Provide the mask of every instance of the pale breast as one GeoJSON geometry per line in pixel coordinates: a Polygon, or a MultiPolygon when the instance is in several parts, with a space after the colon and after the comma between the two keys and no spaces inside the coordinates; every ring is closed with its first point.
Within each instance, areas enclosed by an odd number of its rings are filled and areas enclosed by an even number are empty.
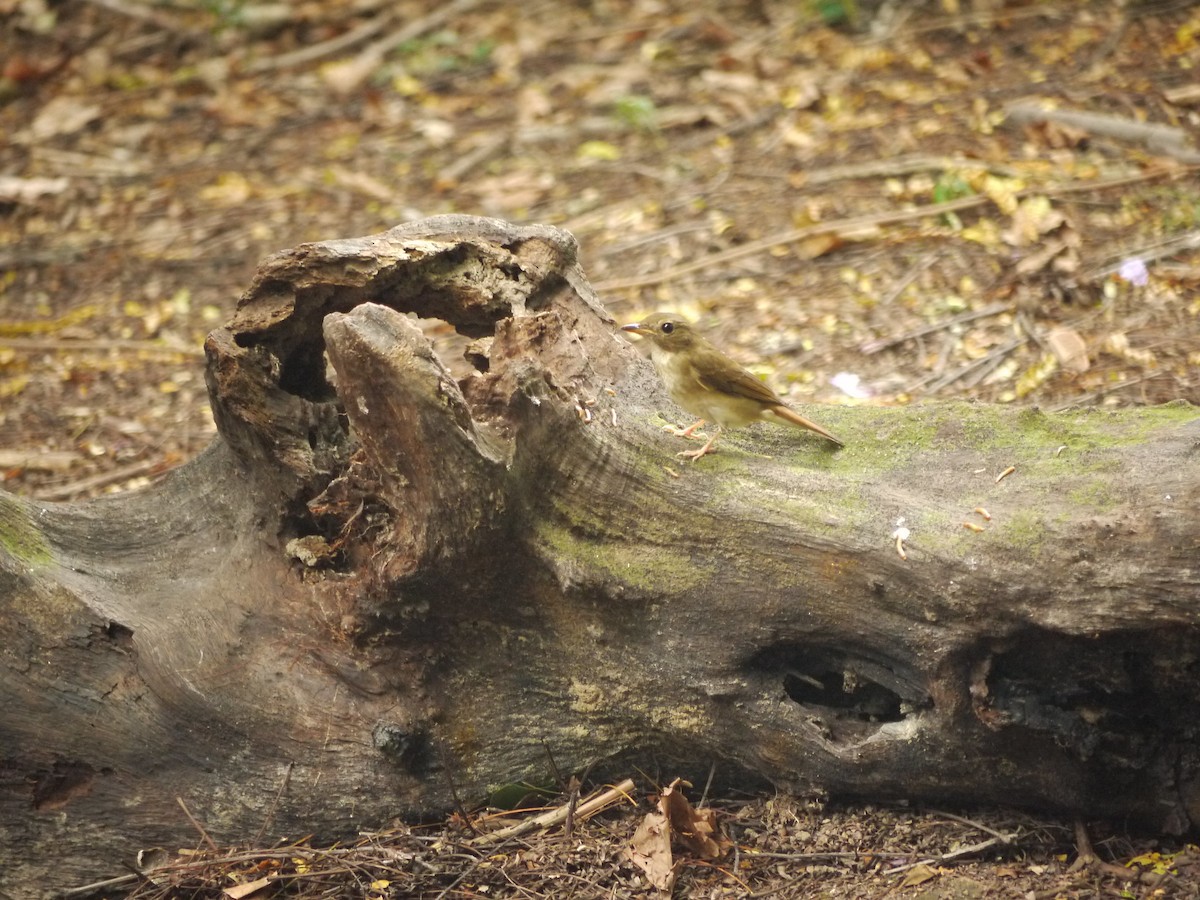
{"type": "Polygon", "coordinates": [[[651,358],[671,397],[682,409],[695,416],[717,424],[724,428],[736,428],[761,419],[764,406],[759,402],[746,398],[710,390],[704,387],[695,368],[680,354],[652,347],[651,358]]]}

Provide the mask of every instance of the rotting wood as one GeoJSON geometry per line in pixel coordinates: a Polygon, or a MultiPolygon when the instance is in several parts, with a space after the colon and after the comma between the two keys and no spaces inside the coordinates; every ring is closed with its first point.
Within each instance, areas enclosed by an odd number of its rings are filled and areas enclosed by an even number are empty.
{"type": "Polygon", "coordinates": [[[679,441],[660,430],[675,415],[647,361],[619,335],[582,274],[570,236],[552,229],[449,216],[358,239],[304,245],[266,260],[229,324],[209,337],[207,375],[220,436],[204,454],[148,489],[82,504],[41,504],[0,493],[0,577],[5,699],[0,830],[11,880],[50,888],[92,882],[140,849],[191,840],[177,797],[216,844],[314,833],[332,839],[404,814],[429,814],[545,771],[547,748],[566,773],[599,762],[598,775],[649,757],[732,781],[868,798],[1007,804],[1129,818],[1177,832],[1200,821],[1200,699],[1200,573],[1196,561],[1198,412],[1184,403],[1144,410],[1060,413],[955,404],[900,409],[826,407],[821,416],[848,444],[838,452],[784,429],[746,428],[701,464],[672,466],[679,441]],[[409,314],[444,320],[471,339],[475,374],[457,381],[409,314]],[[310,569],[284,549],[298,537],[328,546],[310,569]],[[990,513],[977,534],[960,525],[979,506],[990,513]]]}

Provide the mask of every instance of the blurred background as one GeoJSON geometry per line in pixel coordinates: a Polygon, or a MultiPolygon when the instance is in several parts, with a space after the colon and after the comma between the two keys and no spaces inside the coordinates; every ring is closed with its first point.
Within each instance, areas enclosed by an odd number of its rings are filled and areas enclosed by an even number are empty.
{"type": "Polygon", "coordinates": [[[225,0],[0,0],[0,487],[45,499],[68,499],[139,486],[195,455],[215,434],[204,389],[202,339],[229,315],[263,257],[300,243],[368,234],[430,215],[455,212],[558,225],[577,236],[586,273],[618,322],[661,308],[682,312],[792,403],[899,404],[963,397],[1044,407],[1134,405],[1200,397],[1200,8],[1182,2],[745,2],[659,0],[274,3],[225,0]]]}

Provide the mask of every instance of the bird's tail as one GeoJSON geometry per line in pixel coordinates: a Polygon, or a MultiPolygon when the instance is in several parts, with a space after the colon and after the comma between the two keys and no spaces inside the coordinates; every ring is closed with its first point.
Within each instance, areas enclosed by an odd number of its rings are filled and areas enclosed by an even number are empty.
{"type": "Polygon", "coordinates": [[[843,442],[822,427],[800,415],[785,405],[778,405],[768,411],[779,419],[792,425],[812,431],[824,437],[838,446],[844,446],[843,442]]]}

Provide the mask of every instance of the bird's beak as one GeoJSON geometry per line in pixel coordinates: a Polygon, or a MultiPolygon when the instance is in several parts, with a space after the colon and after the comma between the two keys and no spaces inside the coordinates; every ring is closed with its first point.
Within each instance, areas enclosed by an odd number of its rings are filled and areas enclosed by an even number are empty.
{"type": "Polygon", "coordinates": [[[622,326],[621,330],[626,332],[635,333],[641,335],[646,335],[652,333],[647,329],[646,329],[639,323],[633,323],[622,326]]]}

